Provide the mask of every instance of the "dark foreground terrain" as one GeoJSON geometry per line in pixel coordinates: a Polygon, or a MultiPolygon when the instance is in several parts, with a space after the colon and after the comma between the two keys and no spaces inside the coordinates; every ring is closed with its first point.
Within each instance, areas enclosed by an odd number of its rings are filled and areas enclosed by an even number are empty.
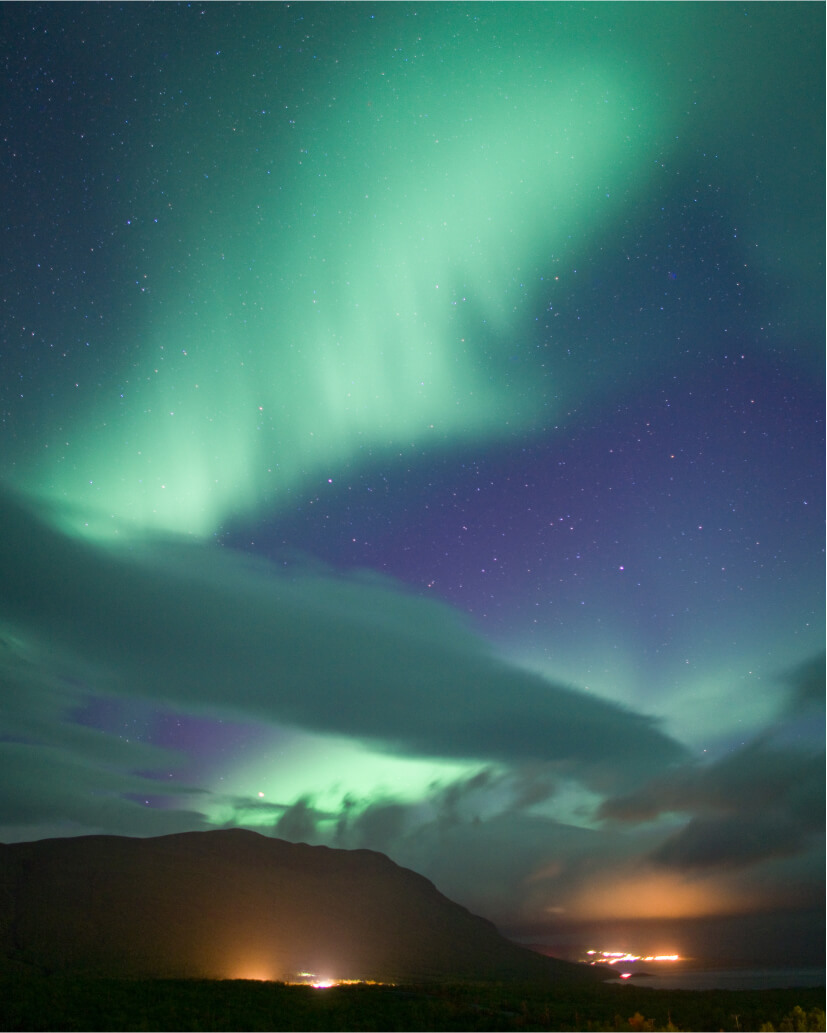
{"type": "Polygon", "coordinates": [[[505,984],[470,984],[415,986],[351,985],[325,989],[241,980],[101,980],[48,976],[3,980],[0,984],[0,1027],[4,1030],[176,1030],[180,1031],[373,1030],[721,1030],[825,1030],[825,990],[805,988],[745,991],[665,991],[633,986],[549,986],[505,984]]]}
{"type": "Polygon", "coordinates": [[[491,923],[443,896],[430,881],[376,852],[295,844],[242,829],[226,829],[146,838],[89,836],[0,845],[0,978],[33,971],[55,975],[120,979],[292,979],[303,971],[399,984],[477,980],[555,983],[602,979],[591,967],[548,958],[505,939],[491,923]]]}

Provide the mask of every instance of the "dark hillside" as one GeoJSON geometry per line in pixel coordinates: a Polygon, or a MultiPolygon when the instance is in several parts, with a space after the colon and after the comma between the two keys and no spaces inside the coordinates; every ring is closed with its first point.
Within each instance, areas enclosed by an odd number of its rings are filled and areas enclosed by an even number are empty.
{"type": "Polygon", "coordinates": [[[326,978],[394,981],[463,979],[558,980],[595,979],[593,970],[543,957],[506,941],[490,923],[444,897],[428,880],[371,851],[347,851],[291,843],[236,829],[139,839],[113,836],[93,836],[0,846],[0,972],[74,973],[98,976],[292,979],[304,971],[326,978]]]}

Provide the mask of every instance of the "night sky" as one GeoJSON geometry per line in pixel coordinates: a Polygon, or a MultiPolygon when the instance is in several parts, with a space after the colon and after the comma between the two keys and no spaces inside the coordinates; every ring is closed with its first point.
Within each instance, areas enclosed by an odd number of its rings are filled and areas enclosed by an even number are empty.
{"type": "Polygon", "coordinates": [[[623,949],[819,961],[823,950],[824,820],[824,9],[822,4],[34,4],[2,5],[0,445],[0,841],[106,832],[142,836],[239,825],[291,840],[382,850],[512,936],[564,950],[610,934],[623,949]]]}

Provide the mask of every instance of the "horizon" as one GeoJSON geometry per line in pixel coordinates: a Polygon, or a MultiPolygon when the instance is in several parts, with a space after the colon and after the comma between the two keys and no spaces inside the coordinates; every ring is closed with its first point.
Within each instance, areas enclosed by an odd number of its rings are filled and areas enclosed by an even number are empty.
{"type": "Polygon", "coordinates": [[[240,827],[292,842],[381,852],[519,943],[798,966],[824,964],[824,8],[809,4],[398,4],[8,6],[3,277],[0,482],[0,723],[0,842],[105,834],[143,837],[240,827]]]}

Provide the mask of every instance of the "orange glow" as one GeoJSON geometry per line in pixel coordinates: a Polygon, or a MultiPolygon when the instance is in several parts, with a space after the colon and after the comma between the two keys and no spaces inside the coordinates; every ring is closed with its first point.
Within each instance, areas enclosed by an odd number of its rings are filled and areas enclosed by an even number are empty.
{"type": "Polygon", "coordinates": [[[265,952],[250,952],[246,956],[242,954],[231,962],[222,965],[222,978],[234,980],[246,980],[264,982],[278,981],[283,978],[277,964],[272,960],[262,956],[265,952]]]}
{"type": "Polygon", "coordinates": [[[566,915],[579,920],[645,919],[679,918],[729,914],[751,909],[754,902],[736,887],[709,880],[693,880],[674,874],[655,871],[637,871],[609,876],[607,881],[585,887],[567,902],[566,915]]]}
{"type": "Polygon", "coordinates": [[[310,972],[299,972],[296,979],[286,980],[287,985],[298,985],[309,986],[316,989],[323,989],[337,986],[354,985],[378,985],[387,986],[396,984],[386,983],[370,979],[358,979],[322,977],[310,972]]]}
{"type": "Polygon", "coordinates": [[[222,978],[234,980],[244,980],[264,982],[280,982],[293,986],[305,986],[317,989],[323,989],[346,985],[395,985],[370,979],[339,978],[327,974],[323,975],[309,971],[295,971],[289,974],[277,969],[277,965],[273,963],[269,965],[259,959],[248,957],[227,968],[222,978]]]}
{"type": "MultiPolygon", "coordinates": [[[[601,964],[614,965],[620,963],[632,963],[640,961],[647,962],[673,962],[681,960],[679,954],[640,956],[621,951],[605,951],[587,950],[586,955],[592,965],[601,964]]],[[[622,978],[627,978],[627,975],[622,975],[622,978]]]]}

